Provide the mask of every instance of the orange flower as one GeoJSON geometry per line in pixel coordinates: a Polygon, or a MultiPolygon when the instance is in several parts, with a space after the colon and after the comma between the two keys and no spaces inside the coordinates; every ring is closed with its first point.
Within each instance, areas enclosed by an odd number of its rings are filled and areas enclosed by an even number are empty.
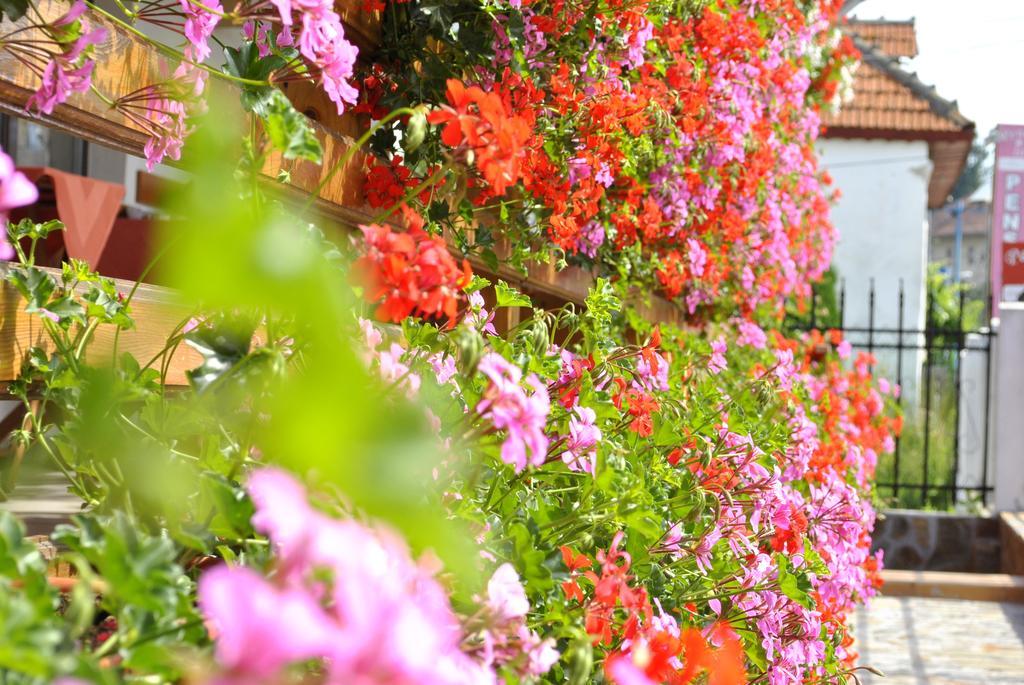
{"type": "Polygon", "coordinates": [[[487,92],[476,86],[466,87],[460,80],[448,79],[447,98],[451,106],[444,106],[430,113],[428,120],[435,125],[444,124],[440,140],[450,148],[463,148],[472,154],[474,164],[496,194],[502,194],[522,176],[521,166],[532,131],[528,121],[512,113],[498,92],[487,92]]]}
{"type": "Polygon", "coordinates": [[[360,274],[366,297],[370,302],[377,303],[376,316],[381,320],[398,323],[413,313],[428,317],[446,316],[450,325],[454,324],[460,292],[473,277],[467,261],[463,261],[461,271],[441,238],[422,231],[422,221],[413,221],[408,232],[399,233],[386,226],[372,225],[361,227],[367,243],[366,253],[355,263],[356,272],[360,274]]]}

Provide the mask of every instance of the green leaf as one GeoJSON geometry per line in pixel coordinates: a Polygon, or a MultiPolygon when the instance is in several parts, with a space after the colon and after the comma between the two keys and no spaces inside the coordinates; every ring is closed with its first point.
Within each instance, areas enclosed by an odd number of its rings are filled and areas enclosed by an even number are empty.
{"type": "Polygon", "coordinates": [[[567,653],[567,658],[569,665],[569,672],[568,685],[584,685],[589,682],[593,669],[593,648],[591,639],[582,638],[572,643],[567,653]]]}
{"type": "Polygon", "coordinates": [[[210,524],[210,532],[222,538],[242,538],[251,533],[250,520],[253,514],[252,502],[246,496],[243,490],[221,475],[207,472],[202,475],[199,486],[202,492],[209,500],[216,512],[210,524]]]}
{"type": "Polygon", "coordinates": [[[261,116],[264,123],[264,129],[272,145],[281,152],[286,159],[305,159],[319,164],[322,159],[322,148],[307,118],[296,110],[282,92],[276,89],[269,95],[264,107],[264,112],[261,116]]]}
{"type": "Polygon", "coordinates": [[[481,251],[480,256],[486,265],[492,272],[496,272],[500,266],[499,260],[494,250],[488,247],[481,251]]]}
{"type": "Polygon", "coordinates": [[[531,299],[500,279],[495,286],[496,302],[496,307],[532,307],[532,303],[531,299]]]}
{"type": "Polygon", "coordinates": [[[491,285],[491,283],[487,278],[474,274],[470,283],[465,289],[466,294],[467,293],[477,292],[491,285]]]}
{"type": "MultiPolygon", "coordinates": [[[[30,219],[26,218],[15,224],[8,225],[8,233],[13,240],[19,240],[23,238],[40,239],[47,237],[52,232],[58,230],[64,230],[64,224],[58,220],[52,220],[41,223],[36,223],[30,219]]],[[[1,4],[5,0],[0,0],[1,4]]]]}
{"type": "Polygon", "coordinates": [[[37,312],[46,307],[57,288],[57,284],[53,276],[43,270],[33,267],[11,268],[7,275],[7,279],[27,301],[26,312],[37,312]]]}
{"type": "Polygon", "coordinates": [[[45,309],[52,314],[64,319],[75,319],[80,321],[84,319],[85,310],[84,307],[69,296],[62,296],[47,303],[45,309]]]}
{"type": "Polygon", "coordinates": [[[544,565],[545,553],[539,549],[530,532],[522,522],[516,522],[509,527],[509,535],[513,542],[515,551],[515,556],[519,563],[515,565],[521,570],[528,587],[540,591],[546,590],[553,586],[554,582],[551,575],[551,571],[544,565]]]}
{"type": "Polygon", "coordinates": [[[791,571],[788,558],[784,555],[778,554],[776,558],[778,566],[778,578],[781,591],[788,597],[794,601],[809,609],[814,609],[814,602],[808,593],[810,589],[810,584],[803,573],[798,574],[791,571]]]}
{"type": "MultiPolygon", "coordinates": [[[[287,63],[284,58],[275,54],[260,58],[258,46],[253,42],[248,42],[237,48],[227,46],[224,51],[226,62],[225,67],[228,73],[237,77],[253,81],[267,81],[272,73],[287,63]]],[[[261,116],[265,115],[267,106],[278,90],[268,85],[260,86],[245,84],[242,88],[241,102],[244,108],[261,116]]]]}
{"type": "Polygon", "coordinates": [[[188,377],[197,390],[203,390],[244,359],[249,354],[254,327],[241,321],[221,319],[214,323],[198,327],[186,337],[186,343],[202,354],[204,360],[202,365],[187,372],[188,377]]]}
{"type": "Polygon", "coordinates": [[[610,325],[612,318],[621,308],[621,300],[617,297],[611,284],[606,278],[598,278],[585,299],[586,311],[586,317],[597,331],[610,325]]]}
{"type": "Polygon", "coordinates": [[[92,285],[82,298],[86,303],[86,312],[88,316],[98,318],[104,323],[112,323],[123,329],[133,328],[134,323],[128,313],[128,308],[119,296],[113,283],[108,279],[100,279],[97,285],[92,285]]]}
{"type": "Polygon", "coordinates": [[[0,0],[0,21],[4,18],[14,22],[24,16],[27,11],[29,4],[28,0],[0,0]]]}

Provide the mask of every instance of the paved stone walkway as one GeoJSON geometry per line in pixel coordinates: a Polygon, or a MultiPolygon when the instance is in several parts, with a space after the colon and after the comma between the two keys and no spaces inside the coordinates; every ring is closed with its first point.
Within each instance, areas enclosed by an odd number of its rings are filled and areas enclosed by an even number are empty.
{"type": "Polygon", "coordinates": [[[909,597],[875,597],[867,609],[861,608],[856,613],[855,631],[861,664],[872,666],[885,674],[884,679],[864,671],[858,672],[864,685],[1024,685],[1024,604],[1017,604],[909,597]]]}

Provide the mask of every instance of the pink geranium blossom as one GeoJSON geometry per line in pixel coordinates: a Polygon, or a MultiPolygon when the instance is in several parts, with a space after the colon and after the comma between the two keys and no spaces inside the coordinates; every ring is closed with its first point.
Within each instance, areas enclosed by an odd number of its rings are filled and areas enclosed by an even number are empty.
{"type": "Polygon", "coordinates": [[[289,473],[267,467],[252,474],[248,488],[255,504],[254,527],[271,538],[278,562],[278,572],[270,579],[243,567],[218,567],[206,572],[200,579],[200,608],[215,632],[218,660],[225,673],[220,682],[239,684],[275,678],[286,665],[313,660],[321,661],[328,685],[380,685],[426,683],[434,685],[492,685],[495,674],[460,651],[460,626],[444,590],[426,565],[414,563],[401,540],[386,531],[376,531],[354,521],[334,519],[309,506],[304,488],[289,473]],[[333,582],[324,584],[325,573],[333,582]]]}
{"type": "Polygon", "coordinates": [[[0,235],[0,259],[7,260],[13,259],[15,255],[14,249],[8,241],[6,227],[9,211],[16,208],[32,204],[38,199],[38,189],[24,174],[16,170],[13,160],[0,149],[0,227],[4,227],[0,235]]]}
{"type": "Polygon", "coordinates": [[[488,582],[487,589],[488,594],[487,605],[498,620],[505,621],[524,617],[529,609],[529,602],[515,569],[510,563],[504,563],[496,570],[488,582]]]}
{"type": "Polygon", "coordinates": [[[486,354],[477,367],[489,380],[490,384],[477,408],[478,413],[490,419],[495,427],[507,433],[501,449],[501,458],[506,463],[512,464],[517,472],[522,471],[528,465],[541,466],[546,458],[549,440],[544,431],[550,406],[547,388],[533,373],[524,380],[533,392],[528,392],[520,385],[523,379],[521,370],[494,352],[486,354]]]}
{"type": "Polygon", "coordinates": [[[184,34],[189,43],[185,50],[186,56],[193,61],[202,62],[210,56],[209,39],[213,34],[221,18],[220,13],[224,13],[220,0],[203,0],[202,7],[188,0],[180,0],[181,8],[185,15],[184,34]]]}
{"type": "Polygon", "coordinates": [[[717,375],[727,368],[727,363],[725,355],[727,349],[727,345],[724,336],[720,336],[711,343],[712,352],[708,364],[708,369],[710,373],[717,375]]]}
{"type": "Polygon", "coordinates": [[[348,105],[355,104],[359,92],[348,82],[353,76],[358,50],[347,38],[340,18],[333,8],[333,3],[323,0],[273,0],[283,27],[277,39],[277,46],[297,46],[301,55],[313,68],[312,75],[318,78],[329,99],[336,105],[338,113],[342,114],[348,105]]]}
{"type": "Polygon", "coordinates": [[[489,668],[516,671],[521,677],[536,678],[547,672],[560,657],[553,639],[542,639],[525,624],[530,605],[517,573],[511,564],[505,563],[497,568],[488,582],[487,589],[485,624],[478,637],[480,646],[476,656],[489,668]]]}
{"type": "Polygon", "coordinates": [[[587,473],[593,474],[596,466],[596,452],[594,448],[602,437],[602,431],[595,425],[596,419],[596,414],[593,409],[581,406],[575,406],[569,425],[569,435],[566,445],[566,450],[561,457],[564,463],[573,471],[581,470],[587,473]]]}
{"type": "MultiPolygon", "coordinates": [[[[51,57],[41,71],[37,71],[40,77],[40,86],[26,101],[25,110],[41,114],[51,114],[56,106],[64,102],[74,93],[83,93],[89,90],[95,62],[86,57],[94,46],[106,40],[107,32],[103,27],[92,28],[87,20],[81,18],[86,9],[85,2],[77,0],[63,16],[42,27],[47,35],[54,36],[56,52],[50,51],[51,57]]],[[[14,39],[8,49],[17,54],[18,39],[14,39]]]]}
{"type": "Polygon", "coordinates": [[[753,322],[746,320],[739,320],[737,326],[739,333],[737,341],[740,345],[753,347],[756,349],[765,349],[767,345],[767,337],[763,329],[753,322]]]}
{"type": "Polygon", "coordinates": [[[221,566],[204,573],[199,582],[198,593],[200,610],[211,620],[216,642],[216,655],[219,663],[236,676],[252,676],[258,678],[271,678],[289,663],[315,658],[329,651],[334,634],[334,627],[315,599],[309,593],[299,589],[279,588],[266,581],[262,576],[247,568],[221,566]]]}

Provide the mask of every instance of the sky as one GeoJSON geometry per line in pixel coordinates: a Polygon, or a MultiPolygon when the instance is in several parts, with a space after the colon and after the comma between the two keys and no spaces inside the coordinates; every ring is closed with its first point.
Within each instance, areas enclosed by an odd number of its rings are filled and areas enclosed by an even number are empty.
{"type": "Polygon", "coordinates": [[[919,54],[908,66],[926,83],[935,86],[942,97],[957,101],[962,114],[976,122],[979,137],[984,137],[997,123],[1024,124],[1024,0],[865,0],[852,12],[852,16],[863,19],[916,19],[919,54]]]}

